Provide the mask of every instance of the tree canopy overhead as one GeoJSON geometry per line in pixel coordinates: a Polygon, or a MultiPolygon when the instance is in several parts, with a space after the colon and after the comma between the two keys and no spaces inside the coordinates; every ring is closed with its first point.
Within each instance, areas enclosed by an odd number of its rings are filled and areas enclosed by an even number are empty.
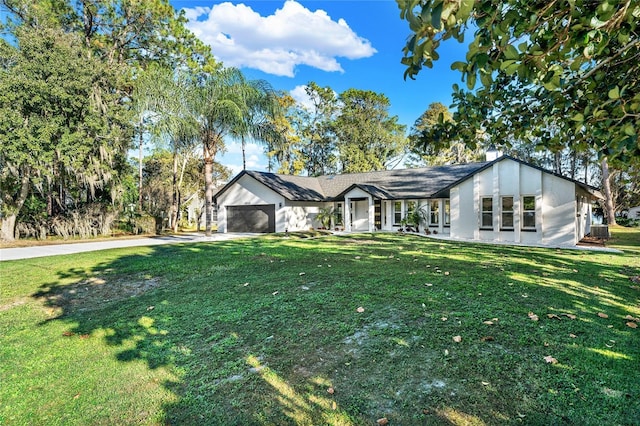
{"type": "Polygon", "coordinates": [[[640,27],[640,5],[637,0],[608,0],[600,1],[580,0],[543,2],[527,0],[397,0],[402,19],[407,20],[412,33],[404,49],[405,77],[415,78],[424,66],[429,67],[438,59],[438,50],[444,42],[453,39],[463,42],[467,34],[474,33],[464,61],[451,64],[452,69],[461,71],[467,90],[454,86],[454,105],[459,109],[455,118],[460,132],[482,128],[495,137],[493,142],[508,144],[509,137],[529,140],[543,147],[555,150],[572,143],[584,149],[593,149],[602,157],[607,157],[613,162],[627,163],[640,157],[638,134],[640,127],[640,27]],[[555,130],[548,131],[551,119],[555,130]]]}

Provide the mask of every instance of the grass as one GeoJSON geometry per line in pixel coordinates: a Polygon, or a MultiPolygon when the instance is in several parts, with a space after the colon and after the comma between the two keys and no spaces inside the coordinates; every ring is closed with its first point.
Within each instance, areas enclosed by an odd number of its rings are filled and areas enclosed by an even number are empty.
{"type": "Polygon", "coordinates": [[[615,228],[612,244],[625,250],[625,254],[441,242],[415,236],[386,234],[301,239],[282,235],[235,241],[122,249],[0,263],[0,425],[45,424],[83,425],[87,424],[366,425],[386,416],[391,425],[442,424],[640,424],[640,329],[629,328],[625,316],[640,317],[640,284],[629,279],[640,274],[640,229],[615,228]],[[558,362],[545,362],[548,355],[558,362]]]}

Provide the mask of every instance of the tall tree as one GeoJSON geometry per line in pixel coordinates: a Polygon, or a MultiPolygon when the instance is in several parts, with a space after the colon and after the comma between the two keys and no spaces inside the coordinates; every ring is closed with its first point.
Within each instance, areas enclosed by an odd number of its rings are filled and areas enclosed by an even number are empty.
{"type": "Polygon", "coordinates": [[[263,144],[267,146],[277,141],[280,137],[274,125],[277,115],[281,115],[280,106],[277,94],[266,80],[247,80],[242,84],[246,87],[243,91],[243,101],[246,105],[247,111],[243,118],[232,132],[235,137],[240,139],[241,143],[243,166],[243,170],[246,170],[246,143],[247,139],[263,144]]]}
{"type": "Polygon", "coordinates": [[[339,95],[340,109],[333,126],[338,142],[339,159],[343,173],[362,172],[387,169],[401,160],[406,152],[407,142],[405,135],[405,126],[398,123],[398,117],[389,115],[390,100],[384,95],[370,91],[350,89],[339,95]]]}
{"type": "Polygon", "coordinates": [[[458,164],[481,160],[482,155],[479,148],[470,148],[456,135],[450,135],[443,130],[454,124],[453,115],[446,106],[438,101],[429,105],[423,114],[416,120],[409,133],[409,154],[407,158],[406,165],[410,167],[421,167],[429,165],[458,164]]]}
{"type": "Polygon", "coordinates": [[[15,29],[16,46],[0,39],[0,144],[3,148],[0,153],[0,186],[2,194],[2,239],[13,239],[16,218],[30,191],[37,190],[49,203],[49,215],[55,202],[60,209],[65,209],[67,198],[81,199],[83,194],[68,192],[72,181],[79,190],[86,189],[85,198],[93,199],[102,194],[113,195],[112,185],[117,182],[118,169],[123,166],[130,133],[125,108],[113,102],[114,95],[108,90],[116,74],[113,69],[90,55],[75,34],[56,29],[25,26],[15,29]]]}
{"type": "Polygon", "coordinates": [[[278,137],[268,143],[267,153],[269,160],[269,169],[271,172],[273,160],[278,164],[277,173],[297,175],[301,174],[304,169],[305,165],[301,144],[302,139],[298,131],[302,127],[302,122],[301,118],[303,115],[295,100],[291,95],[285,94],[282,94],[278,97],[279,109],[283,113],[273,116],[271,125],[278,137]]]}
{"type": "Polygon", "coordinates": [[[314,82],[310,82],[305,89],[306,93],[310,100],[312,105],[309,109],[305,108],[303,112],[305,115],[301,129],[302,137],[302,151],[306,164],[305,168],[308,176],[314,176],[333,173],[337,172],[337,157],[336,138],[333,128],[333,123],[339,109],[337,94],[329,87],[320,87],[314,82]]]}
{"type": "MultiPolygon", "coordinates": [[[[3,202],[2,209],[19,210],[21,195],[35,189],[50,200],[58,200],[57,206],[64,211],[70,197],[77,201],[81,198],[69,188],[69,182],[80,181],[90,190],[89,198],[113,198],[123,191],[118,190],[119,174],[124,170],[125,154],[131,143],[131,114],[133,78],[150,63],[159,62],[174,68],[185,67],[202,71],[214,71],[217,66],[208,48],[185,28],[186,19],[183,13],[176,14],[167,0],[142,0],[133,2],[128,0],[0,0],[6,19],[2,25],[3,53],[10,52],[15,39],[19,57],[27,43],[20,33],[31,31],[38,38],[43,31],[57,31],[58,35],[49,38],[51,51],[47,60],[55,62],[52,69],[60,68],[66,54],[70,59],[69,81],[73,81],[79,50],[84,60],[87,73],[93,73],[90,79],[79,75],[77,82],[87,88],[87,93],[74,92],[94,109],[98,118],[89,121],[82,129],[97,146],[97,153],[77,155],[75,162],[86,159],[87,164],[70,168],[60,159],[52,163],[57,181],[47,178],[46,185],[32,179],[34,175],[43,181],[42,163],[30,163],[29,167],[15,168],[9,160],[1,173],[5,177],[13,174],[12,180],[2,179],[13,191],[3,202]],[[75,51],[52,58],[72,40],[75,51]]],[[[31,87],[47,82],[55,86],[56,71],[49,74],[46,70],[23,74],[29,83],[19,86],[14,75],[0,82],[18,98],[29,99],[31,87]]],[[[56,156],[61,158],[66,155],[71,138],[42,132],[32,144],[35,148],[32,152],[54,150],[56,156]]],[[[50,117],[61,111],[68,116],[73,115],[72,108],[80,108],[82,102],[77,101],[70,107],[59,102],[60,110],[45,112],[52,124],[58,123],[50,117]]],[[[2,73],[21,72],[21,62],[13,60],[2,60],[2,73]]],[[[31,102],[53,100],[68,88],[62,85],[57,90],[50,88],[54,96],[33,98],[31,102]]],[[[33,108],[27,112],[19,110],[2,118],[8,123],[21,114],[35,114],[33,108]]],[[[35,127],[34,120],[25,120],[22,125],[35,127]]],[[[7,131],[16,132],[15,124],[6,124],[7,131]]],[[[47,203],[50,215],[55,210],[53,201],[47,203]]],[[[78,121],[87,116],[77,113],[78,121]]],[[[15,221],[15,217],[9,214],[8,221],[15,221]]]]}
{"type": "Polygon", "coordinates": [[[231,136],[244,126],[253,106],[248,100],[256,88],[256,83],[246,79],[237,68],[225,68],[212,73],[203,75],[187,95],[190,103],[190,112],[196,124],[202,146],[204,162],[206,235],[211,235],[211,222],[213,187],[213,176],[215,156],[225,148],[224,140],[226,136],[231,136]]]}
{"type": "MultiPolygon", "coordinates": [[[[596,2],[585,0],[543,3],[519,0],[492,0],[451,2],[440,0],[398,1],[402,18],[407,20],[413,34],[404,49],[405,76],[413,78],[425,66],[430,67],[438,57],[437,51],[442,43],[452,38],[462,41],[468,28],[475,27],[474,39],[469,45],[465,62],[454,62],[451,68],[459,70],[466,81],[467,91],[454,86],[454,104],[457,108],[456,120],[460,131],[482,128],[497,142],[508,139],[505,134],[525,140],[537,132],[540,137],[538,143],[554,152],[563,148],[568,140],[583,150],[592,149],[610,166],[622,167],[640,157],[638,130],[640,126],[640,37],[638,30],[640,6],[636,1],[596,2]],[[554,135],[547,123],[550,117],[558,118],[559,131],[554,135]],[[478,78],[483,86],[475,89],[478,78]]],[[[608,217],[615,219],[611,210],[608,217]]]]}

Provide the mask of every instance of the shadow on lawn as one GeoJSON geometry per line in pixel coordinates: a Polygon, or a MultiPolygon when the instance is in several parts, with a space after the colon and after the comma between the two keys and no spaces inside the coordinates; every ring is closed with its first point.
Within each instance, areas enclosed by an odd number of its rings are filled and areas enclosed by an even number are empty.
{"type": "MultiPolygon", "coordinates": [[[[493,424],[500,418],[515,421],[523,410],[531,421],[572,422],[571,415],[530,395],[506,395],[499,391],[463,395],[461,391],[474,378],[474,356],[487,351],[524,351],[523,357],[544,356],[551,349],[566,353],[590,351],[607,363],[633,367],[638,354],[630,348],[598,352],[612,332],[624,333],[625,301],[639,303],[638,292],[623,288],[625,274],[639,273],[636,266],[622,268],[594,260],[590,253],[437,242],[413,237],[386,235],[342,237],[309,257],[310,242],[270,239],[154,247],[148,254],[121,257],[86,270],[79,268],[58,272],[59,280],[45,285],[33,296],[58,313],[54,320],[72,323],[71,334],[90,335],[101,332],[107,344],[121,349],[116,356],[122,362],[144,360],[151,369],[163,367],[177,370],[181,381],[164,383],[180,400],[164,406],[167,422],[185,424],[363,424],[385,416],[395,424],[437,423],[444,424],[493,424]],[[451,317],[468,315],[479,322],[492,316],[507,316],[507,311],[522,310],[520,348],[508,343],[513,330],[494,329],[494,337],[500,342],[502,333],[505,347],[479,341],[486,334],[475,325],[463,331],[469,342],[469,365],[457,368],[470,376],[451,378],[459,392],[455,396],[427,387],[414,377],[425,367],[407,355],[406,366],[389,357],[389,352],[404,350],[400,345],[388,347],[389,333],[400,342],[415,340],[410,349],[416,353],[422,349],[441,354],[451,346],[450,337],[424,335],[423,325],[439,320],[445,303],[452,303],[451,317]],[[579,346],[564,336],[545,348],[542,341],[560,325],[544,318],[546,313],[576,313],[578,328],[588,334],[579,346]],[[345,342],[360,333],[369,339],[385,337],[380,347],[358,342],[358,353],[379,351],[370,358],[357,358],[345,342]],[[558,301],[539,314],[543,321],[532,325],[526,313],[541,306],[540,300],[558,301]],[[427,300],[426,281],[433,283],[432,312],[425,312],[416,299],[427,300]],[[501,302],[490,306],[503,312],[483,312],[479,297],[495,297],[501,302]],[[383,316],[394,311],[393,326],[374,328],[390,319],[383,316]],[[403,401],[402,392],[412,392],[412,401],[403,401]],[[363,304],[368,310],[360,315],[354,309],[363,304]],[[608,313],[607,322],[595,315],[600,311],[608,313]]],[[[559,384],[569,373],[559,369],[544,373],[559,384]]],[[[434,380],[426,371],[424,381],[434,380]]],[[[459,332],[448,322],[451,333],[459,332]]]]}

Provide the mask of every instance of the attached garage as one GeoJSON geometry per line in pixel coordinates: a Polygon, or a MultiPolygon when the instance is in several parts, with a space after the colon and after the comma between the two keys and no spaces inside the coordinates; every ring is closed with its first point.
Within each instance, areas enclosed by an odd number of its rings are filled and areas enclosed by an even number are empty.
{"type": "Polygon", "coordinates": [[[268,204],[266,205],[253,205],[227,206],[227,232],[233,232],[268,233],[276,232],[275,209],[275,204],[268,204]]]}

